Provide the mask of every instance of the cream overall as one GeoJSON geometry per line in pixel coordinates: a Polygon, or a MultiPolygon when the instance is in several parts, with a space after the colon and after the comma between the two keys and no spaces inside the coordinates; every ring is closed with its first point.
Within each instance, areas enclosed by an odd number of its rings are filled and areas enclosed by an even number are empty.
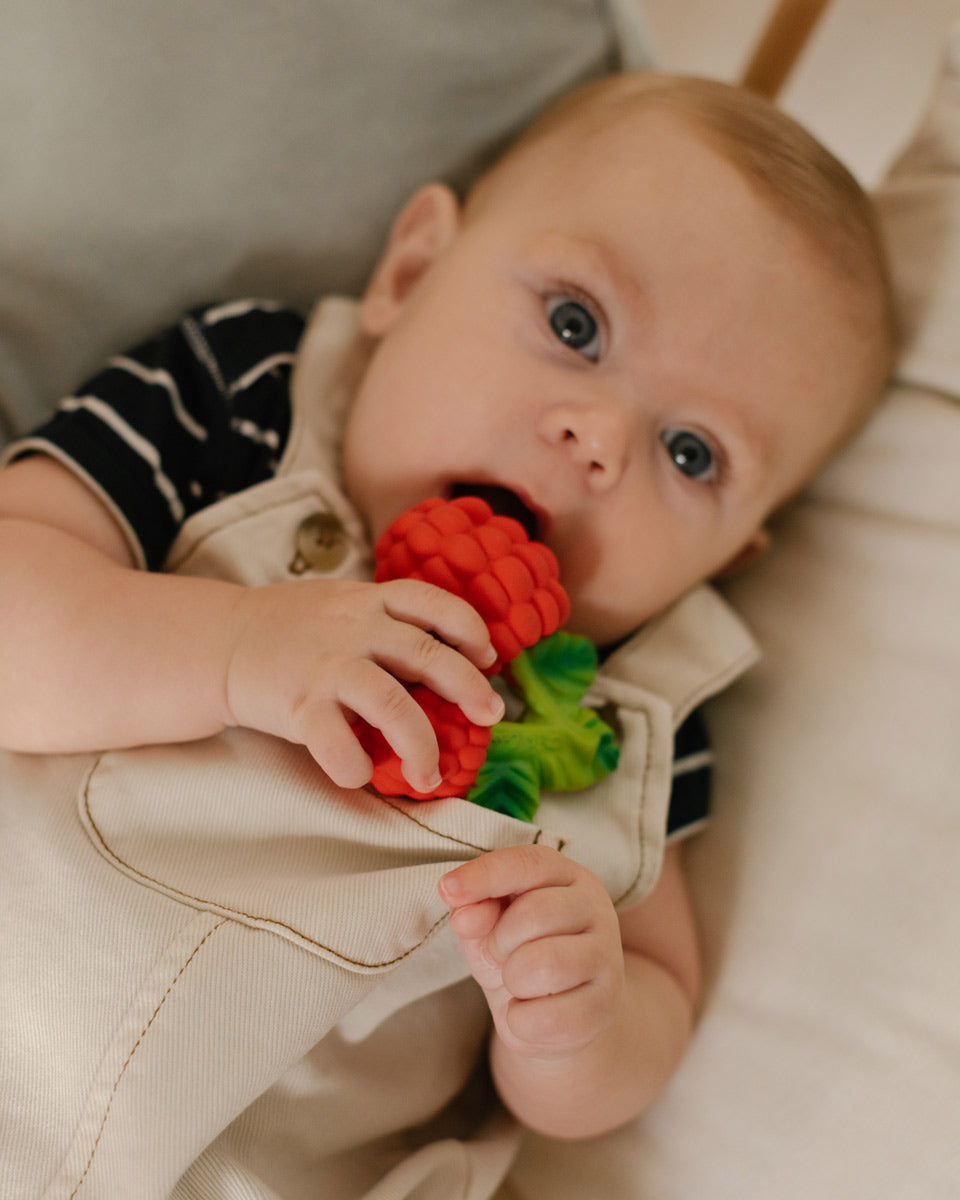
{"type": "MultiPolygon", "coordinates": [[[[639,902],[656,881],[663,852],[674,730],[691,709],[739,674],[755,657],[751,637],[713,591],[699,587],[607,660],[588,699],[614,716],[623,743],[615,775],[583,793],[545,796],[534,824],[522,823],[457,799],[417,804],[334,787],[302,748],[242,729],[194,744],[59,758],[3,754],[0,768],[0,1197],[95,1200],[308,1200],[480,1200],[494,1194],[514,1152],[517,1131],[481,1090],[464,1094],[487,1036],[486,1006],[465,969],[437,892],[438,877],[457,864],[493,848],[537,841],[559,848],[595,871],[621,908],[639,902]]],[[[368,579],[372,564],[360,523],[338,486],[335,466],[342,415],[365,359],[353,304],[332,299],[323,304],[307,331],[294,378],[294,429],[277,478],[199,513],[187,523],[169,558],[168,570],[262,584],[320,575],[368,579]]]]}

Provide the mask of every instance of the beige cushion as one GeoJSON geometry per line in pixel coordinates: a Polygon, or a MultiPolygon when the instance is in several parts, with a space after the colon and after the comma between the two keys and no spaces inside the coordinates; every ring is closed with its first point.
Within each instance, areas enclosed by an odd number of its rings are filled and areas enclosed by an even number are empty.
{"type": "Polygon", "coordinates": [[[306,306],[324,291],[356,291],[365,278],[392,215],[409,192],[433,176],[462,184],[506,138],[555,95],[588,77],[646,60],[645,41],[630,0],[482,0],[288,0],[272,5],[256,0],[98,0],[94,5],[66,0],[4,0],[0,41],[0,441],[33,425],[106,356],[163,325],[191,304],[239,294],[263,294],[306,306]]]}

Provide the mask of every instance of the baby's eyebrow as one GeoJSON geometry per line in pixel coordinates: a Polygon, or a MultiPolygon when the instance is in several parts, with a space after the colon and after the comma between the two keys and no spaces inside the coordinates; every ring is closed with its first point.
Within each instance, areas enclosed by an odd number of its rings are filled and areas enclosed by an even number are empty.
{"type": "Polygon", "coordinates": [[[646,305],[649,301],[646,291],[636,273],[627,266],[620,252],[601,238],[578,234],[551,232],[543,235],[534,243],[534,253],[540,254],[554,264],[560,263],[588,276],[588,280],[599,276],[606,281],[618,298],[629,303],[631,307],[646,305]]]}

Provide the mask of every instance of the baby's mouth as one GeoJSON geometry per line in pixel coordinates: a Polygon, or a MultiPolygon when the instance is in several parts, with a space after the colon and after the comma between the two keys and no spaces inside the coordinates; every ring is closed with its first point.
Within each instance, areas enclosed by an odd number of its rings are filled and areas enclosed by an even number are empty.
{"type": "Polygon", "coordinates": [[[517,493],[508,488],[492,484],[470,483],[456,483],[450,489],[450,499],[468,495],[476,496],[487,502],[494,513],[516,519],[522,526],[531,540],[538,540],[541,534],[539,517],[521,498],[517,493]]]}

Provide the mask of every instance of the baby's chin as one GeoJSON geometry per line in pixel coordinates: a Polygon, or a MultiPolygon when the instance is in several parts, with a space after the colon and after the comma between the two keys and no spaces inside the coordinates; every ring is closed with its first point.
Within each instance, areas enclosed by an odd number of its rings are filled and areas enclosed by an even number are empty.
{"type": "Polygon", "coordinates": [[[565,628],[570,632],[587,638],[601,651],[616,647],[637,630],[642,622],[578,599],[575,594],[570,594],[571,612],[565,628]]]}

